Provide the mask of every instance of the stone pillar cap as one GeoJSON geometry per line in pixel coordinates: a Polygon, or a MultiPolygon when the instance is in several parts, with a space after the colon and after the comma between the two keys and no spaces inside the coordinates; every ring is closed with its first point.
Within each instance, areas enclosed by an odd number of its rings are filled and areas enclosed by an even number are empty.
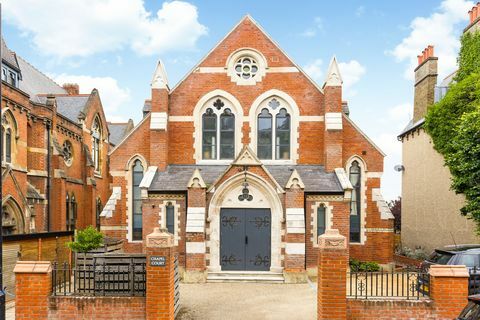
{"type": "Polygon", "coordinates": [[[18,261],[15,266],[13,271],[15,272],[13,273],[36,273],[38,274],[47,273],[51,271],[51,262],[47,261],[18,261]]]}
{"type": "Polygon", "coordinates": [[[146,236],[146,246],[149,247],[155,247],[162,248],[173,247],[174,245],[174,236],[168,232],[168,229],[164,228],[155,227],[152,233],[146,236]]]}
{"type": "Polygon", "coordinates": [[[469,273],[467,268],[463,265],[432,265],[429,270],[429,274],[434,277],[469,277],[469,273]]]}
{"type": "Polygon", "coordinates": [[[345,236],[341,235],[338,230],[339,229],[327,229],[324,234],[320,235],[318,239],[319,248],[336,249],[346,249],[347,245],[346,239],[345,236]]]}

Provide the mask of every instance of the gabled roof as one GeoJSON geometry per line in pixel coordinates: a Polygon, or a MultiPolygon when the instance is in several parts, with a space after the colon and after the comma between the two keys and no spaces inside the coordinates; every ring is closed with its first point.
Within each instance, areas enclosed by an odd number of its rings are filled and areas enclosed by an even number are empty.
{"type": "Polygon", "coordinates": [[[234,32],[244,21],[249,20],[258,28],[260,32],[264,34],[267,39],[272,42],[272,43],[292,64],[299,70],[301,74],[307,78],[319,91],[323,93],[323,89],[289,56],[279,45],[261,26],[258,22],[254,20],[251,16],[247,14],[207,53],[170,91],[171,92],[175,91],[180,85],[182,83],[205,61],[208,56],[213,52],[234,32]]]}
{"type": "Polygon", "coordinates": [[[11,68],[17,71],[20,71],[15,53],[10,50],[7,46],[2,36],[1,40],[2,52],[1,57],[3,62],[5,63],[11,68]]]}
{"type": "MultiPolygon", "coordinates": [[[[90,95],[76,95],[72,96],[68,95],[63,95],[55,96],[56,104],[57,108],[57,112],[64,116],[73,122],[77,123],[82,116],[85,108],[90,97],[90,95]]],[[[42,103],[42,104],[46,103],[47,96],[43,95],[37,97],[38,102],[42,103]]]]}
{"type": "Polygon", "coordinates": [[[109,142],[114,146],[121,142],[124,137],[134,128],[133,120],[131,119],[130,118],[128,122],[120,123],[114,123],[108,122],[108,127],[110,134],[109,138],[109,142]]]}
{"type": "Polygon", "coordinates": [[[19,89],[25,92],[30,95],[30,99],[35,102],[41,102],[37,99],[37,95],[42,94],[67,94],[66,90],[51,79],[43,73],[41,72],[21,57],[17,55],[20,70],[21,70],[22,77],[19,83],[19,89]]]}

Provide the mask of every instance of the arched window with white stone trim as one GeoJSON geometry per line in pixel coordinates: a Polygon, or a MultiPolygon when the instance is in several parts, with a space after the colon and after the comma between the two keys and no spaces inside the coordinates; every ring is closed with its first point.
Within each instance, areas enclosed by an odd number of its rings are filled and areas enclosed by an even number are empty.
{"type": "Polygon", "coordinates": [[[98,116],[94,118],[94,120],[91,131],[92,141],[92,158],[94,165],[95,171],[100,173],[101,167],[102,145],[102,129],[101,122],[98,116]]]}
{"type": "Polygon", "coordinates": [[[346,170],[353,188],[350,203],[350,243],[363,243],[365,239],[363,234],[366,215],[365,205],[366,175],[366,166],[364,160],[357,156],[353,156],[347,161],[346,170]]]}

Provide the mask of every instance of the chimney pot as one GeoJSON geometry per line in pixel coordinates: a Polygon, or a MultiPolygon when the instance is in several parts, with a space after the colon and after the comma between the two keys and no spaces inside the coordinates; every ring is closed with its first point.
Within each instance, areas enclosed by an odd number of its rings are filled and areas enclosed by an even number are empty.
{"type": "Polygon", "coordinates": [[[478,15],[478,7],[476,6],[472,8],[472,18],[471,23],[475,20],[477,19],[478,15]]]}
{"type": "Polygon", "coordinates": [[[79,85],[76,83],[65,83],[64,85],[63,83],[63,88],[66,90],[68,95],[79,95],[79,85]]]}
{"type": "Polygon", "coordinates": [[[422,62],[423,58],[422,60],[423,56],[421,55],[417,55],[418,63],[419,66],[423,61],[422,62]]]}

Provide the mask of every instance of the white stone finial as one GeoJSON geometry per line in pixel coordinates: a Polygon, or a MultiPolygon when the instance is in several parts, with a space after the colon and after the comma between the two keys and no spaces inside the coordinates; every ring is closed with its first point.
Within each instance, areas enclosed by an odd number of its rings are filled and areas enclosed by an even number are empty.
{"type": "Polygon", "coordinates": [[[343,82],[338,65],[337,60],[335,56],[333,56],[330,63],[327,74],[324,86],[342,86],[343,82]]]}
{"type": "Polygon", "coordinates": [[[206,185],[202,177],[198,168],[196,168],[193,173],[188,183],[187,187],[190,188],[206,188],[206,185]]]}
{"type": "Polygon", "coordinates": [[[166,71],[163,63],[162,60],[159,60],[156,67],[152,80],[151,84],[151,88],[154,89],[164,89],[169,90],[168,83],[168,81],[166,71]]]}

